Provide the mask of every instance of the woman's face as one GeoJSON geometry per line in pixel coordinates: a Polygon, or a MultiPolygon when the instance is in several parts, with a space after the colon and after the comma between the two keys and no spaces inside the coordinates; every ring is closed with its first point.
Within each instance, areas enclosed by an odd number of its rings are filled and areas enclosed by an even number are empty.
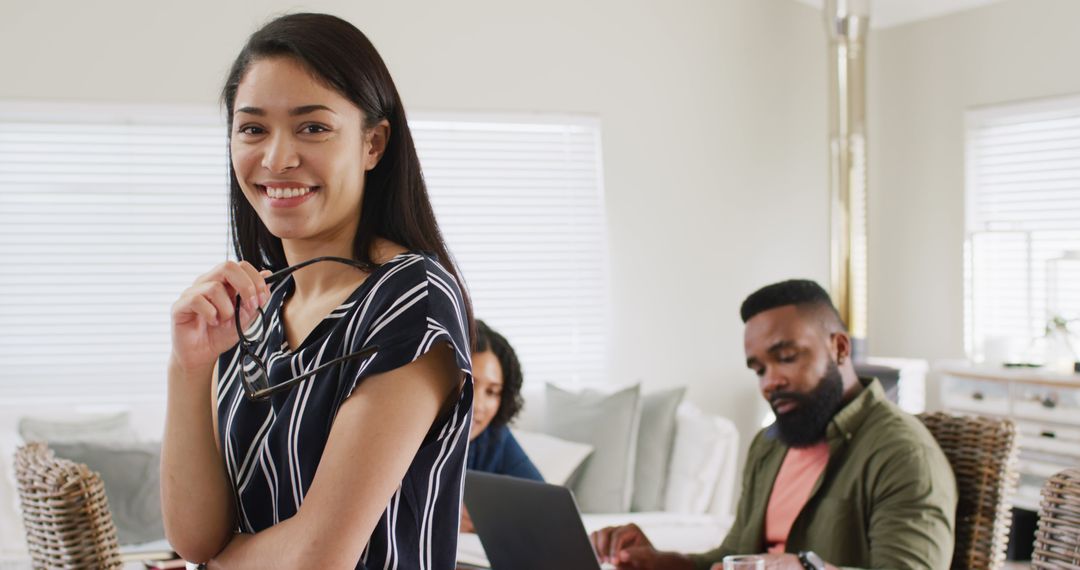
{"type": "Polygon", "coordinates": [[[470,441],[476,438],[488,427],[500,408],[503,385],[503,372],[498,359],[492,351],[485,351],[472,354],[472,366],[474,385],[473,418],[470,436],[470,441]]]}
{"type": "Polygon", "coordinates": [[[239,85],[235,101],[231,142],[232,166],[246,198],[272,234],[282,239],[351,242],[356,232],[364,188],[364,173],[376,165],[385,146],[387,131],[385,123],[367,131],[363,129],[364,113],[349,100],[317,80],[296,60],[287,57],[262,58],[252,63],[239,85]]]}

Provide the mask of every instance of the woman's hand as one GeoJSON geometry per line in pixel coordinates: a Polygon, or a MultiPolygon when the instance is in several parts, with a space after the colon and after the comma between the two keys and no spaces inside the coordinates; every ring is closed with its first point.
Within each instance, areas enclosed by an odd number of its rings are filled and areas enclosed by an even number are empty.
{"type": "Polygon", "coordinates": [[[195,280],[192,286],[185,290],[171,308],[172,334],[172,358],[175,364],[184,369],[194,370],[202,368],[211,368],[219,355],[237,343],[238,339],[234,319],[239,316],[242,325],[249,325],[257,314],[257,308],[269,300],[269,288],[264,279],[270,272],[260,272],[248,262],[226,261],[195,280]],[[235,315],[235,297],[239,294],[242,299],[240,315],[235,315]]]}

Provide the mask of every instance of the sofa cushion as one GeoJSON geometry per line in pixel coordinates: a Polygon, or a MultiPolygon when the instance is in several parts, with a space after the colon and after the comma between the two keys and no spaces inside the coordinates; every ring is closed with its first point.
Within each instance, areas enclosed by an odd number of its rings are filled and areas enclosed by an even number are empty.
{"type": "Polygon", "coordinates": [[[521,393],[523,400],[523,405],[516,416],[511,422],[512,428],[537,433],[545,432],[546,425],[546,384],[534,383],[523,386],[521,393]]]}
{"type": "Polygon", "coordinates": [[[685,395],[686,387],[676,388],[645,394],[642,399],[641,416],[637,447],[634,483],[631,510],[637,512],[649,512],[662,510],[664,505],[664,494],[668,468],[670,461],[675,437],[676,421],[676,412],[685,395]]]}
{"type": "Polygon", "coordinates": [[[160,502],[160,443],[154,442],[136,443],[112,443],[78,442],[74,443],[49,443],[50,447],[58,457],[84,464],[102,477],[119,544],[135,544],[161,540],[165,538],[160,502]]]}
{"type": "Polygon", "coordinates": [[[593,450],[592,445],[565,440],[543,433],[512,429],[513,435],[529,458],[539,471],[547,483],[559,485],[566,485],[593,450]]]}
{"type": "Polygon", "coordinates": [[[570,391],[548,384],[546,390],[544,432],[559,438],[591,445],[595,450],[582,466],[579,477],[575,477],[570,486],[582,511],[597,513],[626,512],[630,506],[633,488],[634,470],[640,414],[640,386],[636,385],[611,393],[592,390],[570,391]]]}
{"type": "Polygon", "coordinates": [[[88,442],[109,443],[138,441],[129,412],[121,412],[116,414],[79,416],[75,418],[31,417],[22,417],[18,423],[18,433],[24,442],[40,441],[50,444],[57,443],[88,442]]]}
{"type": "Polygon", "coordinates": [[[733,423],[725,418],[706,414],[691,404],[685,402],[678,410],[676,422],[676,437],[669,468],[663,510],[668,512],[702,514],[707,513],[726,515],[732,511],[738,440],[738,433],[733,423]]]}
{"type": "Polygon", "coordinates": [[[164,539],[160,507],[159,465],[160,461],[160,443],[139,443],[128,411],[104,415],[77,415],[73,417],[24,417],[18,421],[18,433],[24,442],[43,441],[60,457],[85,464],[102,478],[120,544],[132,544],[164,539]]]}

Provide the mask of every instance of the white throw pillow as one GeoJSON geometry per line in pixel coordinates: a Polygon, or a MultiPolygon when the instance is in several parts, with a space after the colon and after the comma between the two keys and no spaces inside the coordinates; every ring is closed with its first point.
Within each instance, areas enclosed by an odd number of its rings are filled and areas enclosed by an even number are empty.
{"type": "Polygon", "coordinates": [[[18,423],[18,432],[24,442],[41,441],[47,443],[81,443],[85,442],[104,443],[134,443],[138,439],[133,426],[130,413],[126,411],[112,414],[105,414],[45,417],[22,417],[18,423]]]}
{"type": "Polygon", "coordinates": [[[738,433],[733,423],[725,418],[704,413],[688,402],[679,407],[676,422],[676,438],[668,474],[664,505],[664,511],[698,514],[709,512],[716,514],[727,514],[731,512],[736,466],[738,433]]]}
{"type": "Polygon", "coordinates": [[[524,405],[512,421],[513,428],[531,432],[544,432],[546,415],[546,386],[541,383],[527,384],[520,390],[524,405]]]}
{"type": "Polygon", "coordinates": [[[544,432],[563,439],[591,445],[595,450],[584,462],[579,476],[575,477],[570,486],[582,512],[597,513],[625,512],[629,510],[633,488],[635,460],[640,416],[640,385],[635,385],[612,393],[593,390],[570,391],[548,384],[546,391],[544,432]]]}
{"type": "Polygon", "coordinates": [[[631,510],[637,512],[650,512],[662,510],[664,504],[664,495],[668,468],[671,459],[675,436],[677,408],[684,398],[685,386],[645,394],[642,398],[642,405],[635,470],[634,487],[631,510]]]}
{"type": "Polygon", "coordinates": [[[4,418],[0,423],[0,435],[0,568],[5,568],[3,561],[12,556],[26,556],[25,533],[18,507],[19,502],[17,494],[12,461],[16,447],[30,441],[45,441],[49,443],[87,441],[101,443],[134,443],[137,439],[130,412],[91,414],[71,413],[62,406],[45,405],[28,410],[35,416],[13,417],[28,412],[12,406],[3,409],[4,418]]]}
{"type": "Polygon", "coordinates": [[[565,440],[542,433],[520,430],[512,428],[511,432],[529,458],[539,471],[547,483],[559,485],[565,485],[593,450],[591,445],[565,440]]]}

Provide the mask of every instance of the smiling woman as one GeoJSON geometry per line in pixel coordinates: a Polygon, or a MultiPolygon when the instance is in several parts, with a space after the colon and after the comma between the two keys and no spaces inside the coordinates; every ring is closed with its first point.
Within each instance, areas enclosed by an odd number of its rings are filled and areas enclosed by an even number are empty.
{"type": "Polygon", "coordinates": [[[211,567],[449,568],[453,566],[473,392],[469,354],[473,327],[470,303],[434,218],[401,102],[383,62],[363,33],[343,20],[327,15],[299,14],[278,18],[254,34],[234,63],[223,94],[229,123],[231,235],[239,262],[225,261],[199,278],[173,305],[167,417],[162,456],[162,500],[166,534],[177,553],[211,567]]]}
{"type": "Polygon", "coordinates": [[[230,149],[236,178],[245,199],[272,235],[285,239],[309,236],[322,240],[327,234],[356,235],[363,195],[363,174],[377,166],[385,149],[389,132],[389,122],[383,118],[366,129],[364,113],[342,95],[314,81],[304,64],[292,57],[280,56],[254,61],[237,89],[230,149]],[[305,101],[324,101],[320,104],[288,105],[305,101]],[[305,167],[303,172],[295,172],[302,161],[305,167]],[[319,192],[324,188],[334,188],[334,192],[319,192]]]}

